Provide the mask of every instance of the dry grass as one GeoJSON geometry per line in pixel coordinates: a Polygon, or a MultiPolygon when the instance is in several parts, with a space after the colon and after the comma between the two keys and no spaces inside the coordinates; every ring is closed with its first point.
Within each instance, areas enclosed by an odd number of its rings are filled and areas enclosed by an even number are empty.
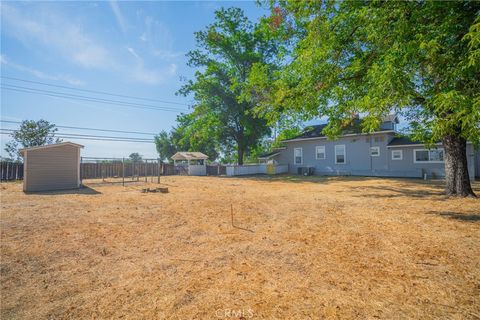
{"type": "MultiPolygon", "coordinates": [[[[139,191],[146,185],[99,185],[81,191],[24,195],[19,184],[1,184],[1,319],[38,319],[43,318],[210,319],[251,317],[270,319],[367,318],[480,319],[480,199],[445,199],[441,186],[414,180],[362,178],[315,178],[305,179],[293,177],[254,178],[167,177],[162,179],[171,192],[167,194],[144,194],[139,191]],[[235,211],[235,224],[254,232],[231,227],[230,204],[235,211]]],[[[480,195],[480,183],[474,188],[480,195]]]]}

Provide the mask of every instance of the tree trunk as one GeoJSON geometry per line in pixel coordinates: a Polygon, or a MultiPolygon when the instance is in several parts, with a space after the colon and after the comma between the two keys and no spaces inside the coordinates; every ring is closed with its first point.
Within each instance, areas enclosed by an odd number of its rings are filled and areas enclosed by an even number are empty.
{"type": "Polygon", "coordinates": [[[446,186],[445,192],[449,196],[476,197],[476,196],[471,187],[471,185],[468,170],[466,148],[466,140],[457,135],[448,135],[444,137],[443,142],[445,152],[444,157],[445,164],[446,186]]]}
{"type": "Polygon", "coordinates": [[[239,145],[237,151],[238,165],[243,165],[244,152],[244,148],[239,145]]]}

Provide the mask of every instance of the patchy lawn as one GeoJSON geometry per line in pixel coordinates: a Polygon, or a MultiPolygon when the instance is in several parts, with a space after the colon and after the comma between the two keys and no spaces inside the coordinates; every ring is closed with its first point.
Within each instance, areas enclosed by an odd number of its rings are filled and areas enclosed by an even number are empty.
{"type": "MultiPolygon", "coordinates": [[[[443,196],[441,182],[433,184],[415,180],[362,178],[308,178],[284,176],[233,178],[203,177],[164,177],[161,182],[171,190],[168,194],[139,192],[146,185],[93,185],[80,191],[24,195],[18,183],[1,184],[1,319],[80,318],[230,319],[235,318],[297,319],[320,318],[418,318],[425,319],[448,318],[457,319],[480,318],[480,199],[447,199],[443,196]],[[231,226],[231,204],[233,209],[236,228],[231,226]]],[[[475,191],[480,195],[480,184],[476,182],[475,191]]]]}

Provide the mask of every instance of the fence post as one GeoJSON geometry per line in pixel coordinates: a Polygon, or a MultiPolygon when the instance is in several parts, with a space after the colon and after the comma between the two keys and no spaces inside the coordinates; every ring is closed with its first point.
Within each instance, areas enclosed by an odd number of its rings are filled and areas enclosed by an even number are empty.
{"type": "Polygon", "coordinates": [[[157,159],[158,175],[157,183],[160,184],[160,159],[157,159]]]}
{"type": "Polygon", "coordinates": [[[80,184],[81,186],[83,182],[82,175],[84,170],[82,168],[83,157],[80,157],[80,165],[79,163],[80,169],[80,174],[79,181],[80,179],[80,184]]]}
{"type": "Polygon", "coordinates": [[[124,158],[122,158],[122,186],[126,185],[124,184],[125,182],[125,173],[124,162],[124,158]]]}

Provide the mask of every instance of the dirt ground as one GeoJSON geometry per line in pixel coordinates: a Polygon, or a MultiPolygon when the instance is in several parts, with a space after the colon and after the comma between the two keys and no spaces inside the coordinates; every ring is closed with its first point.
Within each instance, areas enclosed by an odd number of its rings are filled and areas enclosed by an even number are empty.
{"type": "MultiPolygon", "coordinates": [[[[169,188],[169,194],[139,192],[146,184],[110,185],[91,184],[82,190],[34,194],[23,194],[20,183],[2,183],[1,191],[1,319],[164,319],[284,319],[353,318],[408,319],[480,319],[480,199],[448,199],[443,196],[441,183],[397,179],[353,178],[252,177],[236,178],[175,176],[162,178],[162,185],[169,188]],[[233,209],[234,228],[231,221],[231,205],[233,209]]],[[[480,196],[480,182],[473,186],[480,196]]]]}

